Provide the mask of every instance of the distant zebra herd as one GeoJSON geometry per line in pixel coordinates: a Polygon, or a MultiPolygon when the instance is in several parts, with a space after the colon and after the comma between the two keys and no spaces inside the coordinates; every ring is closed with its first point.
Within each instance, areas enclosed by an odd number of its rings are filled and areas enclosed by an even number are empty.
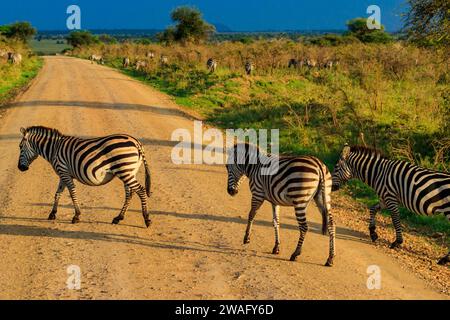
{"type": "MultiPolygon", "coordinates": [[[[339,65],[339,61],[335,59],[327,60],[321,63],[312,58],[302,59],[291,58],[287,64],[287,68],[300,68],[305,67],[310,69],[315,68],[321,68],[330,70],[339,65]]],[[[122,67],[124,68],[133,67],[137,71],[142,71],[149,66],[149,60],[139,59],[132,63],[130,57],[124,57],[122,60],[122,67]]],[[[206,63],[206,69],[211,73],[216,72],[219,64],[218,60],[213,58],[209,58],[206,63]]],[[[249,76],[253,74],[256,68],[254,61],[247,59],[244,64],[244,68],[245,74],[249,76]]],[[[168,66],[169,62],[168,56],[161,54],[159,61],[162,67],[168,66]]],[[[103,57],[100,55],[92,55],[88,58],[93,62],[104,63],[103,57]]],[[[145,58],[152,60],[156,57],[154,51],[150,51],[145,54],[145,58]]]]}
{"type": "MultiPolygon", "coordinates": [[[[329,233],[329,253],[325,266],[332,266],[335,258],[335,223],[331,209],[331,192],[337,190],[350,179],[358,179],[375,189],[381,202],[370,209],[370,221],[369,228],[371,239],[375,242],[378,237],[375,224],[375,215],[382,207],[390,210],[396,234],[396,240],[392,243],[391,248],[399,247],[403,242],[399,211],[399,206],[404,206],[414,213],[427,215],[443,214],[450,219],[450,174],[430,170],[402,161],[389,159],[376,150],[359,146],[344,146],[332,174],[320,159],[312,156],[289,157],[266,154],[256,146],[246,143],[239,143],[227,149],[227,192],[232,196],[237,195],[244,176],[248,177],[252,198],[244,240],[244,244],[249,243],[254,217],[265,200],[272,204],[273,222],[275,234],[275,244],[271,253],[279,255],[280,249],[279,229],[280,225],[279,206],[294,207],[300,234],[296,248],[289,259],[294,262],[302,252],[302,246],[308,230],[306,210],[312,199],[316,203],[322,216],[322,234],[329,233]],[[262,170],[273,170],[268,173],[262,170]]],[[[138,140],[126,134],[115,134],[103,137],[84,139],[63,134],[55,129],[39,126],[21,128],[22,137],[18,165],[19,170],[26,171],[37,157],[41,156],[50,163],[60,179],[54,198],[53,208],[48,218],[52,220],[56,218],[59,198],[66,187],[69,191],[75,210],[72,223],[79,223],[81,213],[76,194],[74,179],[91,186],[98,186],[106,184],[116,176],[123,182],[125,191],[125,201],[119,214],[111,222],[116,224],[123,220],[134,192],[140,197],[145,226],[150,226],[151,222],[147,207],[147,199],[150,195],[150,171],[143,146],[138,140]],[[136,176],[142,163],[145,170],[145,188],[137,181],[136,176]]],[[[443,266],[450,261],[449,253],[437,262],[443,266]]]]}

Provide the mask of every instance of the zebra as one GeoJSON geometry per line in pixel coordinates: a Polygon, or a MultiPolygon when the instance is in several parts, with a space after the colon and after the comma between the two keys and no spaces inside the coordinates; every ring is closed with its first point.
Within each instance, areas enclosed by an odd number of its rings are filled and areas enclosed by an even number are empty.
{"type": "Polygon", "coordinates": [[[161,55],[160,58],[160,62],[162,66],[166,66],[168,63],[168,57],[165,55],[161,55]]]}
{"type": "Polygon", "coordinates": [[[334,61],[332,60],[327,60],[323,65],[324,68],[327,69],[332,69],[334,65],[334,61]]]}
{"type": "Polygon", "coordinates": [[[147,62],[142,60],[138,60],[135,65],[135,69],[138,71],[146,68],[147,66],[147,62]]]}
{"type": "Polygon", "coordinates": [[[252,194],[251,209],[249,213],[247,226],[244,238],[244,245],[249,243],[253,221],[258,210],[266,199],[272,204],[273,222],[275,234],[275,244],[271,254],[279,254],[280,250],[279,225],[279,206],[290,206],[295,208],[295,213],[299,227],[300,234],[297,247],[289,259],[294,262],[301,253],[303,243],[308,227],[305,215],[308,204],[314,199],[322,215],[322,234],[329,232],[329,255],[325,266],[332,266],[335,255],[335,222],[331,213],[330,198],[332,183],[331,175],[324,163],[317,158],[312,156],[292,157],[268,155],[262,152],[257,146],[247,143],[237,143],[227,151],[228,159],[226,167],[228,175],[227,191],[229,195],[234,196],[238,193],[240,185],[244,176],[248,177],[252,194]],[[273,166],[277,161],[278,169],[271,175],[263,173],[263,169],[273,166]]]}
{"type": "Polygon", "coordinates": [[[89,61],[90,59],[91,63],[98,62],[96,63],[104,64],[104,59],[102,55],[91,54],[93,55],[89,56],[89,61]]]}
{"type": "MultiPolygon", "coordinates": [[[[332,175],[333,183],[333,191],[338,190],[342,184],[353,178],[359,179],[374,189],[381,201],[370,208],[370,220],[369,229],[371,240],[376,242],[377,238],[375,218],[378,211],[386,207],[390,212],[396,235],[396,240],[391,244],[391,248],[399,247],[403,243],[402,232],[398,208],[400,204],[416,214],[432,214],[443,213],[450,220],[450,174],[429,170],[402,160],[391,160],[378,151],[369,147],[345,145],[332,175]]],[[[449,254],[440,259],[438,263],[443,265],[449,262],[449,254]]]]}
{"type": "Polygon", "coordinates": [[[207,61],[207,69],[212,73],[214,73],[217,68],[217,61],[215,59],[211,58],[210,57],[207,61]]]}
{"type": "Polygon", "coordinates": [[[124,57],[126,58],[123,58],[123,67],[126,68],[130,65],[130,59],[128,57],[124,57]]]}
{"type": "Polygon", "coordinates": [[[20,53],[8,52],[7,57],[8,55],[8,61],[9,61],[13,64],[20,64],[22,60],[22,55],[20,53]]]}
{"type": "Polygon", "coordinates": [[[307,59],[306,62],[307,67],[312,68],[316,67],[317,63],[317,61],[313,59],[307,59]]]}
{"type": "Polygon", "coordinates": [[[288,68],[292,68],[291,67],[295,68],[302,67],[303,65],[303,60],[299,59],[291,58],[288,63],[288,68]]]}
{"type": "Polygon", "coordinates": [[[117,224],[123,219],[132,198],[133,193],[137,193],[140,198],[145,225],[149,228],[151,221],[147,208],[147,199],[150,195],[151,182],[150,177],[150,172],[142,144],[137,139],[125,134],[117,134],[101,137],[86,139],[65,135],[55,129],[42,126],[34,126],[26,128],[21,128],[22,138],[19,146],[20,150],[18,165],[19,171],[26,171],[35,159],[40,156],[50,163],[60,179],[58,187],[54,197],[54,204],[48,219],[52,220],[56,219],[58,203],[62,192],[67,186],[76,212],[71,223],[78,223],[80,219],[80,210],[75,189],[74,178],[85,185],[98,186],[106,184],[111,181],[114,177],[118,177],[124,183],[125,193],[125,201],[119,215],[113,219],[112,223],[117,224]],[[144,163],[145,173],[145,188],[136,180],[136,175],[142,163],[144,163]]]}
{"type": "Polygon", "coordinates": [[[246,61],[245,66],[245,70],[247,75],[251,75],[253,72],[255,68],[254,63],[250,61],[246,61]]]}

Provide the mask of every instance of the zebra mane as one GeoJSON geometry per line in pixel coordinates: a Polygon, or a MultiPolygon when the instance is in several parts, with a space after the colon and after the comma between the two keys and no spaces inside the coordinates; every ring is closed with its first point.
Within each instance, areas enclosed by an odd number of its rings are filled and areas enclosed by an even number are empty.
{"type": "Polygon", "coordinates": [[[387,156],[380,150],[375,148],[357,145],[352,145],[350,148],[350,152],[353,153],[353,152],[366,155],[369,156],[377,156],[384,159],[387,159],[387,156]]]}
{"type": "Polygon", "coordinates": [[[39,134],[43,134],[47,136],[63,136],[63,135],[58,129],[46,127],[44,126],[32,126],[26,128],[26,132],[39,134]]]}

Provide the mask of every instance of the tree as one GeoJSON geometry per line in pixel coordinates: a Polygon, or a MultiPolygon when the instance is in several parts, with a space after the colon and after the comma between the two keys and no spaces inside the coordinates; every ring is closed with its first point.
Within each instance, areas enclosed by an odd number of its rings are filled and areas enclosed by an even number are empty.
{"type": "Polygon", "coordinates": [[[423,44],[449,45],[450,41],[450,1],[446,0],[408,0],[410,11],[404,15],[405,26],[404,29],[407,33],[410,40],[423,44]]]}
{"type": "Polygon", "coordinates": [[[74,47],[79,47],[92,45],[98,43],[99,43],[99,39],[88,31],[72,31],[66,38],[67,42],[74,47]]]}
{"type": "Polygon", "coordinates": [[[369,29],[367,25],[367,18],[356,18],[347,22],[348,31],[348,35],[354,36],[363,42],[368,43],[385,43],[389,42],[393,40],[392,36],[385,32],[383,25],[379,25],[379,29],[369,29]]]}
{"type": "Polygon", "coordinates": [[[211,34],[215,32],[215,27],[203,20],[201,12],[195,8],[187,6],[182,6],[173,10],[171,14],[171,18],[175,25],[169,27],[162,33],[158,35],[159,40],[163,42],[171,42],[175,41],[184,43],[191,42],[199,43],[206,40],[209,36],[211,34]]]}
{"type": "Polygon", "coordinates": [[[12,24],[3,26],[0,27],[0,33],[8,38],[20,41],[25,42],[36,34],[36,29],[32,27],[32,25],[28,22],[17,22],[12,24]]]}
{"type": "Polygon", "coordinates": [[[100,35],[98,38],[99,41],[106,44],[115,44],[117,43],[117,39],[116,38],[112,36],[107,34],[102,34],[104,35],[100,35]]]}

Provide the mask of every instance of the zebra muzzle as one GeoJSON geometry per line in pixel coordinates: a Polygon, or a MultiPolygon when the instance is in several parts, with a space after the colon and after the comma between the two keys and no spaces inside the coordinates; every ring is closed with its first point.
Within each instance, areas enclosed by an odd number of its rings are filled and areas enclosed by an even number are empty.
{"type": "Polygon", "coordinates": [[[237,190],[232,188],[228,188],[227,191],[229,195],[234,196],[239,192],[237,190]]]}
{"type": "Polygon", "coordinates": [[[23,172],[28,170],[29,169],[28,166],[27,166],[20,164],[19,163],[18,168],[19,170],[23,172]]]}

